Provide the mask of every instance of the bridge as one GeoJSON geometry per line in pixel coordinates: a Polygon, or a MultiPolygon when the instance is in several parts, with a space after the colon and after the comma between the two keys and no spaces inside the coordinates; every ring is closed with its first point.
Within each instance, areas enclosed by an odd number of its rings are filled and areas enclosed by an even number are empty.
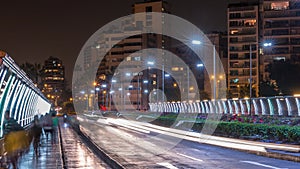
{"type": "Polygon", "coordinates": [[[232,99],[223,99],[214,101],[214,100],[210,101],[208,100],[192,102],[177,102],[155,103],[149,103],[150,111],[157,112],[167,112],[190,113],[202,113],[206,114],[213,113],[225,114],[260,115],[283,116],[300,116],[300,98],[296,96],[280,96],[276,97],[269,97],[253,98],[249,99],[249,98],[240,99],[236,98],[232,99]]]}
{"type": "MultiPolygon", "coordinates": [[[[277,145],[265,143],[259,143],[235,139],[207,136],[198,133],[163,127],[140,121],[130,121],[132,115],[123,115],[124,118],[106,117],[105,113],[99,114],[92,114],[79,112],[77,118],[70,118],[66,124],[61,119],[59,129],[50,139],[43,135],[41,139],[40,157],[36,156],[31,146],[28,153],[20,159],[18,166],[28,168],[199,168],[200,164],[203,168],[214,168],[222,166],[226,168],[249,168],[265,166],[269,168],[297,168],[297,163],[258,156],[253,154],[260,154],[268,156],[284,158],[300,162],[299,146],[281,144],[277,145]],[[220,148],[225,147],[230,149],[220,148]],[[236,151],[231,149],[241,150],[236,151]]],[[[51,105],[36,86],[6,53],[0,53],[0,118],[2,127],[4,120],[4,110],[10,110],[13,116],[23,127],[29,128],[35,115],[41,116],[50,111],[51,105]]],[[[150,111],[159,112],[204,113],[245,114],[291,116],[300,116],[300,106],[298,97],[290,96],[283,97],[256,98],[246,99],[227,99],[211,101],[156,103],[150,103],[150,111]]],[[[3,137],[3,132],[1,127],[1,137],[3,137]]],[[[0,160],[4,160],[1,155],[0,160]]]]}
{"type": "Polygon", "coordinates": [[[33,120],[35,115],[43,115],[50,111],[50,107],[51,105],[47,99],[46,99],[42,93],[35,85],[29,77],[25,74],[8,54],[4,52],[0,51],[0,84],[0,124],[1,128],[0,133],[0,137],[4,136],[3,135],[3,130],[2,128],[4,120],[4,112],[9,109],[11,113],[11,117],[15,118],[21,126],[25,127],[30,124],[33,120]]]}

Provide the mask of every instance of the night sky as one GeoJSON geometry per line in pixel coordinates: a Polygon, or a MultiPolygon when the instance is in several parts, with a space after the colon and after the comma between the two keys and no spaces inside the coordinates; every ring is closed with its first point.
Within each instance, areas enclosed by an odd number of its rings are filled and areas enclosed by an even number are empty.
{"type": "MultiPolygon", "coordinates": [[[[0,31],[0,49],[9,53],[19,65],[25,62],[36,63],[42,63],[50,56],[54,56],[62,59],[66,69],[66,75],[68,83],[71,84],[72,73],[74,64],[81,48],[91,35],[101,27],[109,22],[126,15],[131,14],[132,6],[135,2],[139,2],[142,0],[99,0],[95,1],[45,0],[28,0],[26,1],[12,0],[10,1],[1,1],[0,9],[1,11],[0,18],[1,22],[0,31]]],[[[172,14],[173,14],[188,20],[200,28],[203,32],[220,31],[226,31],[226,9],[228,4],[228,0],[169,0],[172,14]]]]}

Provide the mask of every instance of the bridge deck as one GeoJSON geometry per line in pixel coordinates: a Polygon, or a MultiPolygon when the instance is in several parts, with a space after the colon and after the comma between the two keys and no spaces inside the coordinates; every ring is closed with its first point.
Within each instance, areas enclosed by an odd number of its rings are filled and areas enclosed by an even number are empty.
{"type": "Polygon", "coordinates": [[[63,168],[81,168],[85,169],[90,168],[110,168],[106,164],[96,157],[85,145],[82,141],[72,129],[66,124],[60,121],[60,129],[62,136],[62,140],[60,140],[59,131],[55,133],[54,140],[53,142],[52,138],[50,134],[47,139],[45,134],[42,135],[41,140],[40,151],[40,155],[38,156],[35,155],[34,150],[32,144],[31,144],[29,152],[20,157],[19,162],[19,168],[24,168],[41,169],[45,168],[49,169],[54,168],[52,169],[63,168]],[[65,165],[63,161],[63,155],[65,156],[65,165]],[[60,142],[62,144],[62,148],[61,146],[60,142]]]}

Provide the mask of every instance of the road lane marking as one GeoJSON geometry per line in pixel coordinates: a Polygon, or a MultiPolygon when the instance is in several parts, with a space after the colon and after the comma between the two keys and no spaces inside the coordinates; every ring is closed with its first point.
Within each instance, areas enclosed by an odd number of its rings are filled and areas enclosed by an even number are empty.
{"type": "Polygon", "coordinates": [[[192,157],[184,154],[179,153],[175,153],[177,154],[184,157],[191,159],[195,161],[203,162],[203,160],[192,157]]]}
{"type": "Polygon", "coordinates": [[[161,162],[163,163],[157,163],[157,164],[165,167],[171,169],[178,169],[178,168],[169,163],[165,162],[161,162]]]}
{"type": "Polygon", "coordinates": [[[123,122],[119,120],[117,121],[118,120],[114,120],[108,119],[108,121],[107,119],[108,123],[113,124],[117,126],[120,126],[124,128],[128,128],[128,129],[143,133],[148,134],[150,134],[150,131],[148,130],[143,129],[135,127],[136,126],[131,126],[130,123],[129,125],[127,121],[127,124],[125,120],[125,122],[123,122]]]}
{"type": "Polygon", "coordinates": [[[247,163],[255,165],[260,166],[267,168],[276,169],[289,169],[287,168],[281,168],[269,165],[263,164],[257,162],[251,161],[241,161],[239,162],[247,163]]]}

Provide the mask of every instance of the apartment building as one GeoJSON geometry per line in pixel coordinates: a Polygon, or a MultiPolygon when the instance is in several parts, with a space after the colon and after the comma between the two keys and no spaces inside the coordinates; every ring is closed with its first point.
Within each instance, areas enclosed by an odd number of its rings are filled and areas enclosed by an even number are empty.
{"type": "Polygon", "coordinates": [[[56,57],[50,56],[44,63],[41,74],[43,84],[42,91],[47,98],[56,106],[64,98],[61,98],[62,94],[65,89],[65,72],[64,67],[61,60],[56,57]]]}
{"type": "Polygon", "coordinates": [[[263,78],[266,80],[270,80],[270,75],[268,71],[269,65],[275,61],[282,61],[289,60],[295,63],[300,63],[300,0],[287,0],[283,1],[275,0],[264,0],[261,5],[262,5],[262,24],[263,38],[261,42],[270,44],[264,48],[264,60],[263,65],[265,70],[263,72],[263,78]]]}
{"type": "Polygon", "coordinates": [[[228,27],[228,87],[229,91],[233,97],[241,97],[241,88],[249,87],[250,82],[253,90],[252,97],[258,96],[259,91],[260,57],[259,52],[260,32],[259,21],[260,23],[259,3],[239,3],[237,4],[230,4],[227,9],[228,27]]]}

